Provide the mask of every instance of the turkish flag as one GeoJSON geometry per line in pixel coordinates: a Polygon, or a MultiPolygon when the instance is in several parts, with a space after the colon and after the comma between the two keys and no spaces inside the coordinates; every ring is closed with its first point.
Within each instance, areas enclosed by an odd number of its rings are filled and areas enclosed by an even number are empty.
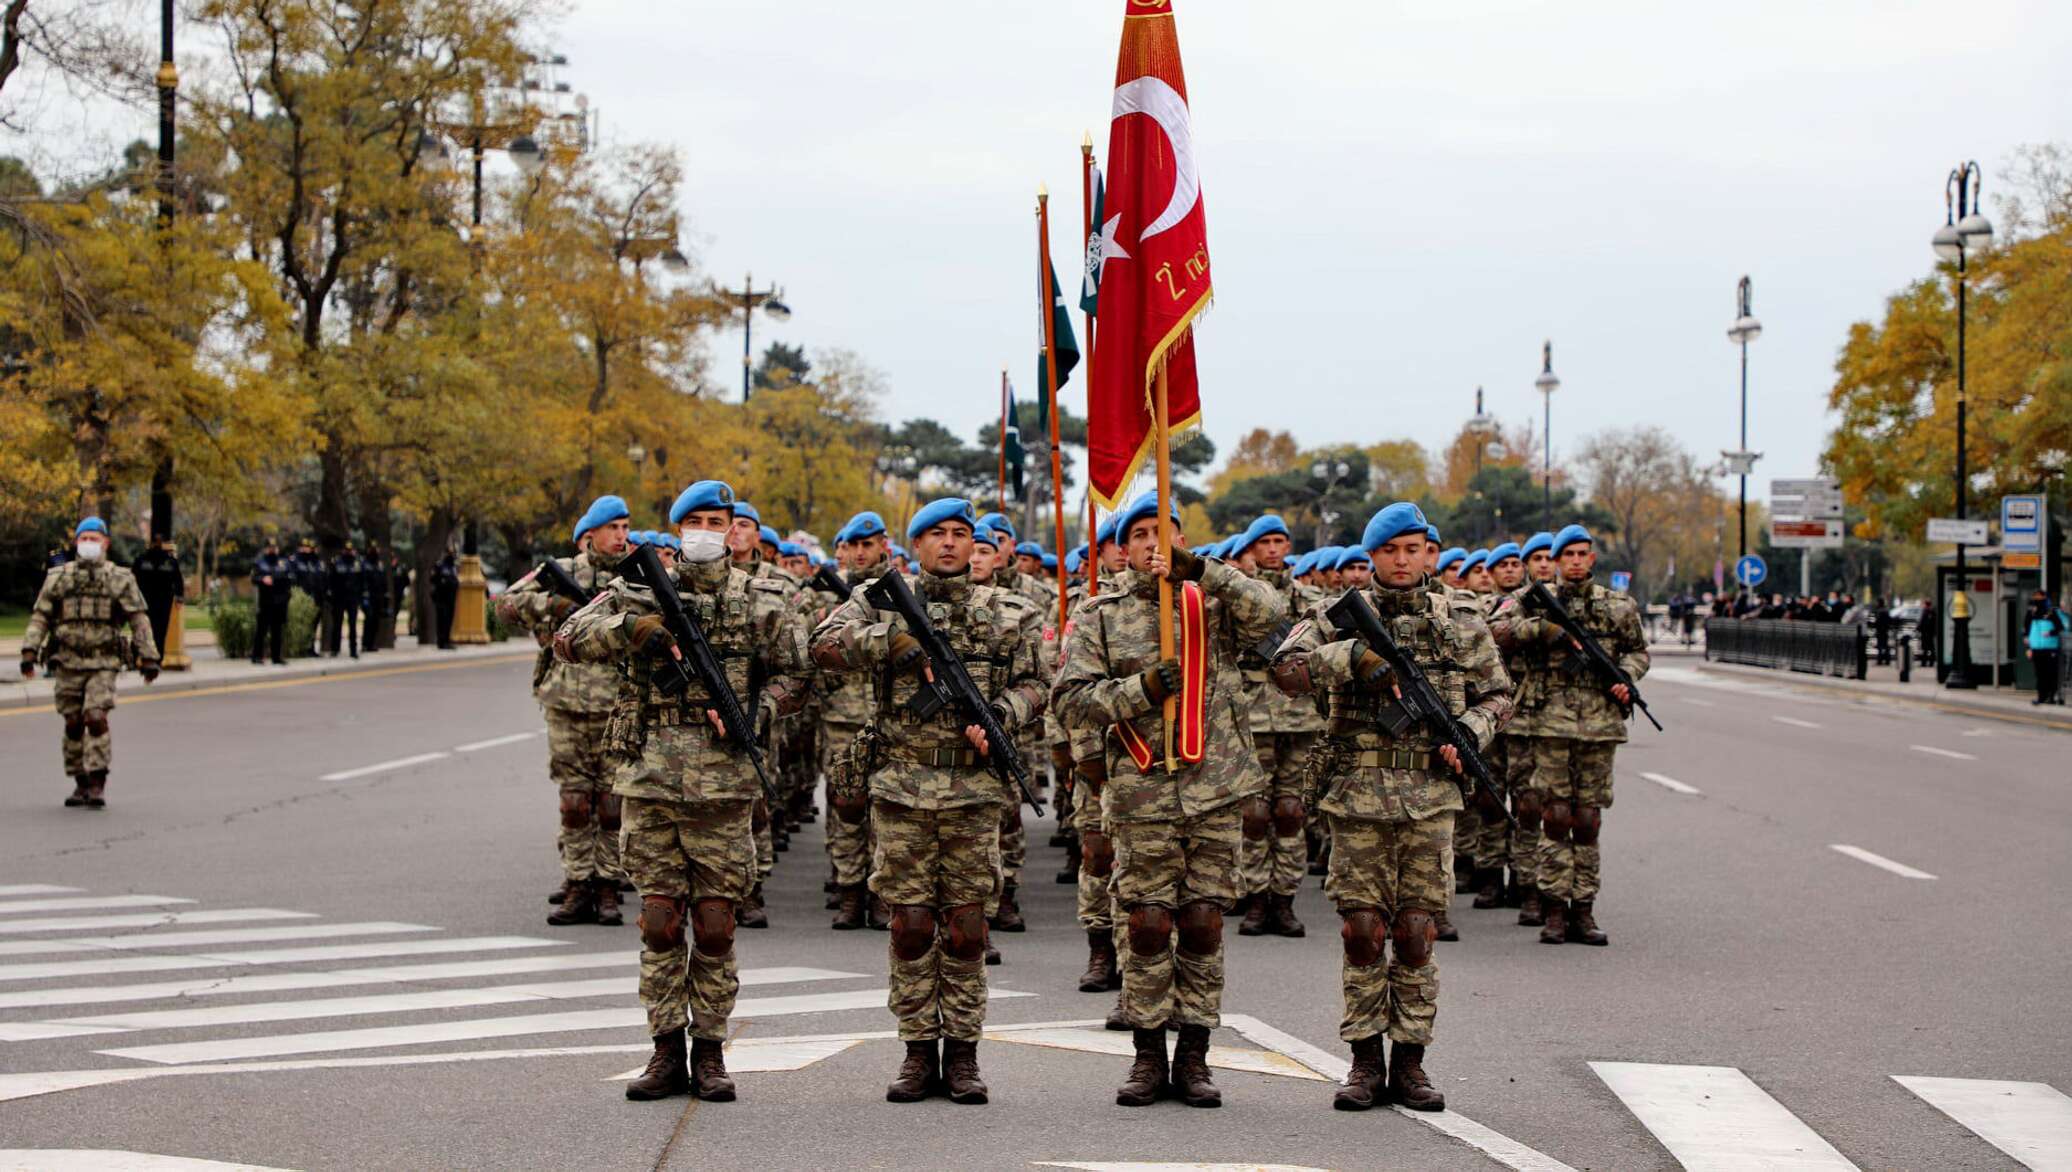
{"type": "Polygon", "coordinates": [[[1089,482],[1094,497],[1115,509],[1156,440],[1151,388],[1162,364],[1168,373],[1169,427],[1175,432],[1200,422],[1200,401],[1191,326],[1210,300],[1212,289],[1203,205],[1178,40],[1170,0],[1127,0],[1114,96],[1102,223],[1096,343],[1089,378],[1089,482]]]}

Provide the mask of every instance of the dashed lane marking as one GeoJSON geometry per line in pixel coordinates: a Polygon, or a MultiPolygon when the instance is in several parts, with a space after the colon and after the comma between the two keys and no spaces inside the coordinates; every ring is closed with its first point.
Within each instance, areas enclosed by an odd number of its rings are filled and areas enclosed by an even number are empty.
{"type": "Polygon", "coordinates": [[[1642,772],[1642,777],[1676,793],[1688,795],[1696,795],[1702,792],[1699,788],[1660,773],[1652,772],[1642,772]]]}
{"type": "Polygon", "coordinates": [[[445,751],[423,753],[323,775],[318,780],[328,782],[338,782],[405,768],[446,758],[452,755],[445,751]]]}
{"type": "Polygon", "coordinates": [[[1936,875],[1906,865],[1886,857],[1856,846],[1844,844],[1830,844],[1830,849],[1849,857],[1906,878],[1924,880],[1935,880],[1936,875]]]}
{"type": "Polygon", "coordinates": [[[64,894],[81,892],[81,888],[43,884],[0,885],[0,897],[9,897],[29,895],[64,894]]]}
{"type": "Polygon", "coordinates": [[[474,752],[530,740],[538,735],[537,731],[532,731],[507,735],[461,745],[455,747],[455,752],[466,753],[474,752]]]}
{"type": "Polygon", "coordinates": [[[1770,718],[1775,722],[1795,727],[1820,730],[1823,726],[1817,723],[1787,716],[1774,715],[1770,718]]]}
{"type": "Polygon", "coordinates": [[[1908,747],[1915,751],[1951,759],[1972,761],[1979,760],[1976,756],[1972,754],[1925,745],[1913,744],[1908,747]]]}

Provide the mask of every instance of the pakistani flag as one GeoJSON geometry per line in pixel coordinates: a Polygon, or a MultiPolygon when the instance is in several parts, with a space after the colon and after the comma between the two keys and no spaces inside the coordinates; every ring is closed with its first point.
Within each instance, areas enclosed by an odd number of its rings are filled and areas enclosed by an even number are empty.
{"type": "Polygon", "coordinates": [[[1010,488],[1017,499],[1024,499],[1024,474],[1025,454],[1021,441],[1018,412],[1010,381],[1003,379],[1003,425],[1002,436],[1003,496],[1010,488]]]}
{"type": "MultiPolygon", "coordinates": [[[[1071,322],[1071,305],[1058,281],[1055,268],[1046,257],[1052,300],[1050,311],[1057,348],[1056,363],[1058,384],[1061,389],[1079,362],[1080,356],[1071,322]]],[[[1045,350],[1042,323],[1039,318],[1038,333],[1037,385],[1040,389],[1037,404],[1040,424],[1047,433],[1050,416],[1050,396],[1057,388],[1048,387],[1049,367],[1045,350]]]]}
{"type": "Polygon", "coordinates": [[[1115,226],[1104,224],[1104,181],[1098,166],[1091,168],[1092,202],[1091,229],[1085,245],[1084,267],[1079,307],[1086,315],[1097,315],[1097,298],[1103,254],[1103,241],[1115,226]]]}

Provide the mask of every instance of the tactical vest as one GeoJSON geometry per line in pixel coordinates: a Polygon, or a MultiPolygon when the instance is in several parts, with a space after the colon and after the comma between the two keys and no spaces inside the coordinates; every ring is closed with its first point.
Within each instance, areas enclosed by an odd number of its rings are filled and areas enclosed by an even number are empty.
{"type": "MultiPolygon", "coordinates": [[[[761,650],[753,622],[755,605],[746,571],[733,572],[717,594],[698,593],[679,577],[678,590],[686,613],[703,631],[742,710],[753,720],[761,681],[761,650]]],[[[695,673],[684,691],[671,698],[653,684],[653,674],[663,661],[654,655],[638,654],[619,659],[618,668],[628,689],[636,696],[642,725],[688,725],[710,727],[704,713],[714,703],[695,673]]]]}
{"type": "Polygon", "coordinates": [[[115,569],[105,563],[74,561],[56,570],[58,599],[57,624],[52,636],[58,649],[69,655],[85,658],[127,652],[123,628],[129,618],[119,601],[115,569]]]}
{"type": "MultiPolygon", "coordinates": [[[[1364,593],[1394,639],[1415,660],[1435,690],[1443,697],[1450,713],[1457,716],[1467,709],[1467,671],[1464,661],[1473,649],[1472,633],[1461,626],[1450,612],[1451,603],[1447,595],[1434,591],[1417,591],[1422,607],[1414,611],[1385,602],[1387,592],[1370,588],[1364,593]]],[[[1395,702],[1388,692],[1374,692],[1356,685],[1331,689],[1327,703],[1327,735],[1345,737],[1378,731],[1384,706],[1395,702]]],[[[1421,727],[1404,739],[1405,745],[1424,745],[1431,739],[1421,727]]]]}
{"type": "MultiPolygon", "coordinates": [[[[948,643],[981,693],[990,700],[1001,694],[1011,682],[1015,654],[1019,646],[1021,608],[1034,605],[1001,588],[974,584],[965,598],[955,601],[931,599],[916,586],[931,625],[948,643]]],[[[873,694],[877,705],[876,726],[888,741],[910,748],[967,748],[962,731],[968,721],[949,708],[924,719],[910,706],[924,684],[916,671],[898,672],[888,663],[872,673],[873,694]]],[[[904,629],[895,612],[878,611],[876,621],[893,623],[897,629],[904,629]]]]}

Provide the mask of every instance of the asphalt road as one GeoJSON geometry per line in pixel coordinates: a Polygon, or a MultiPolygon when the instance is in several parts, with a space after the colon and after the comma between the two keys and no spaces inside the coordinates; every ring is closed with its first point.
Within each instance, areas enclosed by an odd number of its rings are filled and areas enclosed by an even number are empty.
{"type": "Polygon", "coordinates": [[[1454,910],[1464,940],[1441,946],[1442,1011],[1428,1066],[1454,1109],[1439,1116],[1333,1113],[1329,1076],[1341,1070],[1336,923],[1313,880],[1300,897],[1306,940],[1229,938],[1223,1110],[1113,1107],[1124,1036],[1087,1028],[1112,1000],[1074,990],[1085,949],[1044,823],[1033,827],[1024,935],[1006,935],[982,1057],[995,1101],[984,1109],[881,1101],[899,1054],[882,1001],[883,935],[827,931],[819,828],[797,839],[773,879],[771,931],[741,933],[744,1007],[732,1056],[743,1096],[737,1104],[627,1103],[613,1078],[642,1064],[647,1047],[631,988],[635,928],[547,928],[542,897],[558,880],[544,738],[517,659],[122,702],[107,812],[63,810],[56,719],[48,712],[0,712],[0,1169],[48,1166],[54,1149],[121,1151],[284,1168],[986,1168],[1226,1163],[1328,1168],[2007,1167],[2072,1161],[2072,921],[2065,896],[2072,834],[2072,739],[2060,732],[1702,676],[1691,660],[1663,658],[1648,690],[1668,733],[1641,728],[1620,755],[1599,912],[1612,948],[1544,947],[1506,911],[1454,910]]]}

